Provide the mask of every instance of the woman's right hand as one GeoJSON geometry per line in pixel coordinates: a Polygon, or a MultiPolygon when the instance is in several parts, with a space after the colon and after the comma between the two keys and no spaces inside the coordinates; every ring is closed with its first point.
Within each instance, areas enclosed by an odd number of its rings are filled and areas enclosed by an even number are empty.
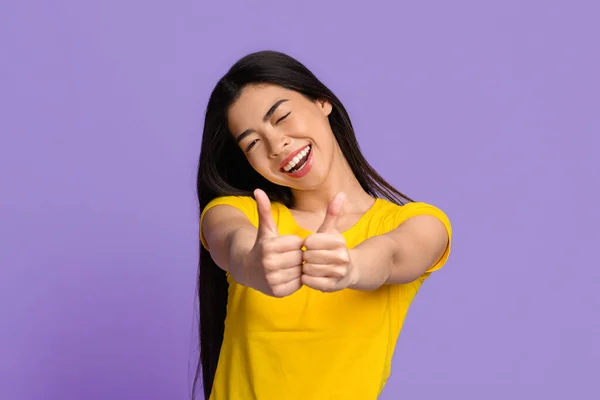
{"type": "Polygon", "coordinates": [[[301,281],[303,254],[302,248],[303,244],[303,239],[295,235],[279,235],[271,210],[271,204],[267,195],[261,189],[256,189],[254,193],[257,204],[259,221],[255,244],[242,263],[248,281],[253,288],[267,295],[275,297],[285,297],[297,291],[302,285],[301,281]]]}

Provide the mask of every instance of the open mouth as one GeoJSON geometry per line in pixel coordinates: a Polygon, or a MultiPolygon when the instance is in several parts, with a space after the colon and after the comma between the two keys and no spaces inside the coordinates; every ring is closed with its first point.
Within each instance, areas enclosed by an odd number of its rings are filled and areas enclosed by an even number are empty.
{"type": "Polygon", "coordinates": [[[311,146],[309,145],[299,153],[290,161],[282,168],[282,172],[289,173],[294,173],[300,171],[305,166],[307,161],[308,161],[311,150],[311,146]]]}

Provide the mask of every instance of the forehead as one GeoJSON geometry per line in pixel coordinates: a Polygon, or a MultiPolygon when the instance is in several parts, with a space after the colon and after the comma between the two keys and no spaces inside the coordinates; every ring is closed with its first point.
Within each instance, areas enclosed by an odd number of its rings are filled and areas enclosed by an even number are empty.
{"type": "Polygon", "coordinates": [[[228,122],[232,129],[241,125],[256,123],[257,120],[261,120],[267,111],[279,100],[286,99],[291,101],[296,100],[300,97],[299,93],[275,85],[267,84],[262,85],[249,85],[243,89],[240,96],[230,107],[227,114],[228,122]]]}

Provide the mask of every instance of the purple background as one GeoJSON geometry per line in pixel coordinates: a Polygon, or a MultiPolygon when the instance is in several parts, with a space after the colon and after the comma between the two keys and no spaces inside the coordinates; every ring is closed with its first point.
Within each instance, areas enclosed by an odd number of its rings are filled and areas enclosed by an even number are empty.
{"type": "Polygon", "coordinates": [[[450,262],[425,284],[408,315],[383,399],[598,399],[600,368],[600,269],[597,259],[600,220],[598,146],[600,98],[598,10],[581,2],[529,1],[348,2],[204,1],[2,1],[0,16],[0,398],[8,400],[85,399],[187,399],[196,354],[194,297],[199,225],[194,188],[204,108],[214,83],[237,58],[251,51],[269,48],[285,51],[301,60],[338,94],[350,112],[366,157],[400,190],[445,209],[453,222],[455,239],[450,262]]]}

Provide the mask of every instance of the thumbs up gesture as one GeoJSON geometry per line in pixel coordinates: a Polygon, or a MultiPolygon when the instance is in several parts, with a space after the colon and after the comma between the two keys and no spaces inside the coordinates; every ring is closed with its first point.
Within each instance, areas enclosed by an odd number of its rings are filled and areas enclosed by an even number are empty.
{"type": "Polygon", "coordinates": [[[250,286],[263,293],[275,297],[285,297],[295,292],[302,286],[301,279],[302,249],[303,239],[294,235],[279,235],[271,210],[271,206],[268,196],[258,188],[254,193],[257,204],[259,221],[257,235],[255,243],[244,262],[244,266],[250,286]]]}
{"type": "Polygon", "coordinates": [[[339,218],[345,198],[345,194],[341,193],[333,198],[328,207],[327,213],[321,226],[316,233],[307,237],[304,242],[305,250],[303,255],[302,276],[302,283],[311,288],[325,292],[337,291],[353,285],[358,278],[356,269],[352,265],[350,261],[350,254],[344,238],[336,229],[336,224],[339,218]]]}

